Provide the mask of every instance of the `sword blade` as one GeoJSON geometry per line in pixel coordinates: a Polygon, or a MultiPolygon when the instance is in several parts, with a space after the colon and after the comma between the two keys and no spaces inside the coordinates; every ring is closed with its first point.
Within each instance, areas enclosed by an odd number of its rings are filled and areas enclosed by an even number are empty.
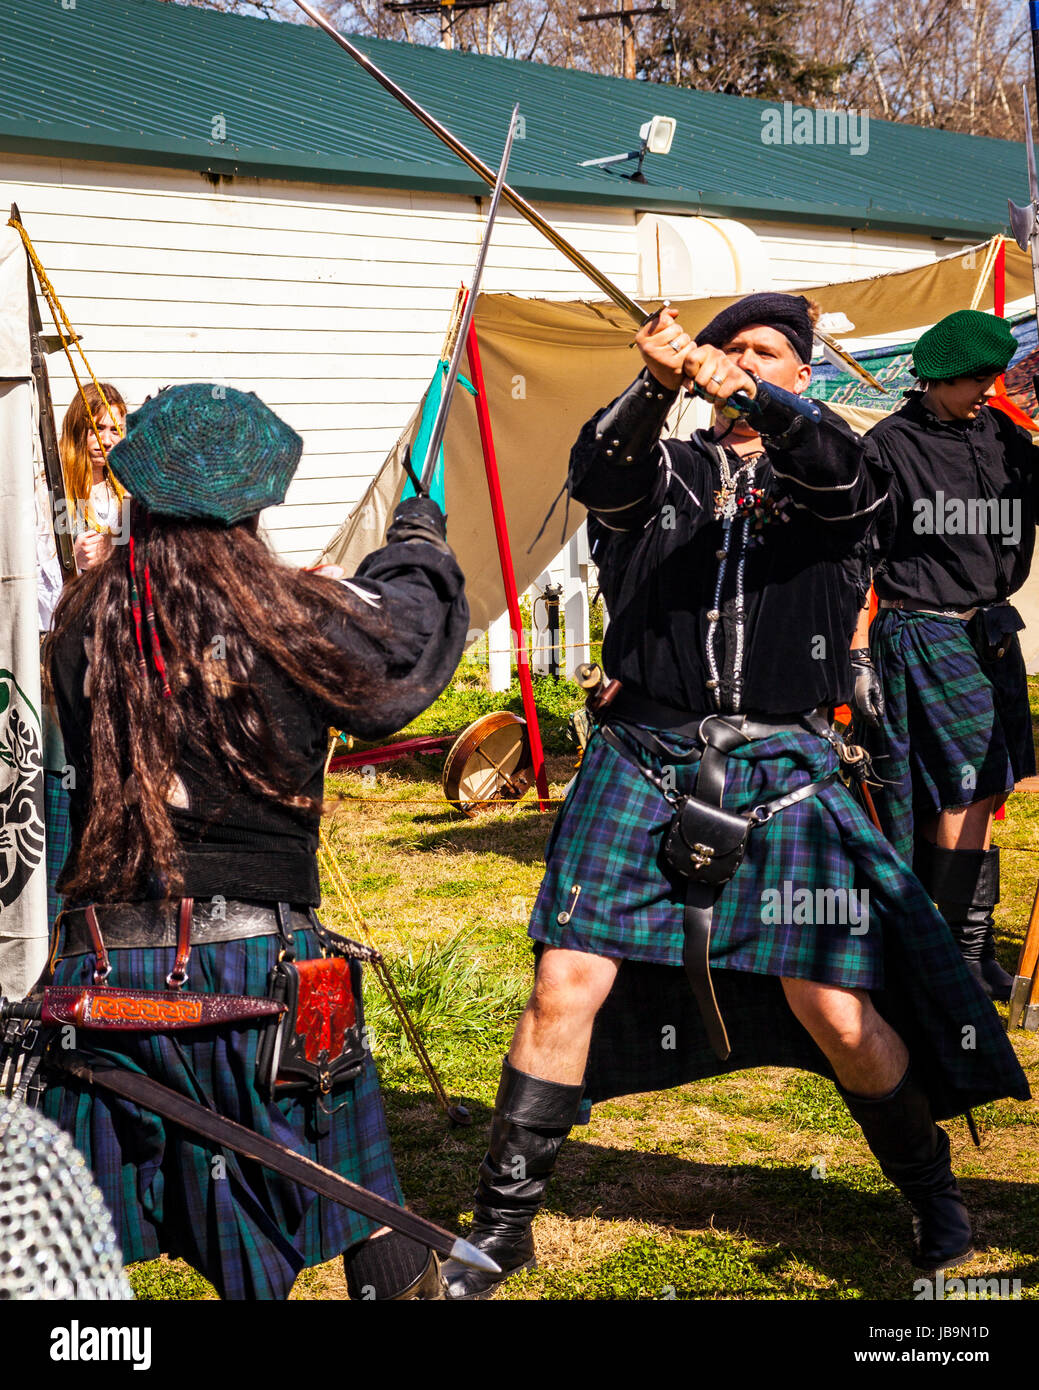
{"type": "Polygon", "coordinates": [[[490,1273],[500,1273],[499,1267],[478,1249],[422,1217],[404,1209],[307,1158],[203,1106],[142,1074],[114,1067],[91,1067],[80,1055],[55,1051],[48,1058],[48,1065],[56,1065],[89,1086],[108,1090],[184,1127],[217,1144],[256,1161],[303,1186],[399,1232],[442,1255],[490,1273]]]}
{"type": "MultiPolygon", "coordinates": [[[[294,0],[299,8],[389,93],[416,117],[475,173],[493,188],[496,182],[496,173],[380,69],[359,49],[336,30],[329,20],[304,0],[294,0]]],[[[634,323],[641,326],[648,316],[646,312],[542,217],[539,212],[507,184],[503,184],[502,195],[504,200],[546,237],[554,246],[596,284],[609,298],[629,315],[634,323]]]]}
{"type": "Polygon", "coordinates": [[[457,334],[428,446],[428,450],[421,477],[421,492],[427,493],[436,467],[452,398],[456,384],[462,355],[465,349],[497,211],[500,202],[514,138],[519,107],[517,103],[513,108],[504,150],[489,207],[486,224],[473,275],[457,334]]]}
{"type": "MultiPolygon", "coordinates": [[[[298,7],[388,92],[411,112],[435,135],[490,186],[495,186],[496,174],[445,127],[333,27],[331,23],[305,0],[294,0],[298,7]]],[[[505,183],[502,187],[502,197],[591,280],[640,327],[656,316],[643,309],[547,222],[535,208],[505,183]]],[[[814,403],[770,384],[769,394],[790,411],[817,423],[821,413],[814,403]]],[[[727,407],[739,414],[753,414],[752,398],[739,391],[729,398],[727,407]]]]}

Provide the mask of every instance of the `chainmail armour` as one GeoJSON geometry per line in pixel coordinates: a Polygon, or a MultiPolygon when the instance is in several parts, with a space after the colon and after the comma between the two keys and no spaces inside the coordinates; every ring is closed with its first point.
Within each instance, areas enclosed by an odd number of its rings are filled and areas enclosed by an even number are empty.
{"type": "Polygon", "coordinates": [[[0,1300],[132,1300],[109,1213],[82,1154],[59,1127],[19,1101],[0,1097],[0,1300]]]}

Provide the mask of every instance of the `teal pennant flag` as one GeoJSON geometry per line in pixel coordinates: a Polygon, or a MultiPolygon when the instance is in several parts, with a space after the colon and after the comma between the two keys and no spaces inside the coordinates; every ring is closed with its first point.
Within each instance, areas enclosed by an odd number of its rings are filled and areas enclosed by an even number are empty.
{"type": "MultiPolygon", "coordinates": [[[[416,473],[420,474],[426,458],[430,439],[442,396],[443,387],[449,365],[442,360],[438,365],[424,401],[419,427],[411,449],[411,464],[416,473]]],[[[430,484],[430,495],[438,504],[442,511],[446,512],[444,481],[444,462],[443,445],[441,445],[434,474],[430,484]]],[[[472,384],[460,372],[457,382],[475,397],[476,391],[472,384]]],[[[407,478],[402,496],[407,497],[415,495],[416,489],[410,478],[407,478]]]]}

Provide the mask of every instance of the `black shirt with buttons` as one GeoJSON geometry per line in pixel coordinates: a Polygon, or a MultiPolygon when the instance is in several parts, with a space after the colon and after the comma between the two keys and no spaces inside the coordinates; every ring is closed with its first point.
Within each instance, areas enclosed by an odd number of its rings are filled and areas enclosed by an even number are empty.
{"type": "Polygon", "coordinates": [[[962,610],[1003,600],[1023,586],[1029,571],[1034,547],[1039,489],[1039,458],[1030,433],[997,408],[983,407],[974,421],[942,421],[924,404],[922,391],[910,391],[902,408],[876,425],[866,436],[871,447],[890,467],[893,475],[888,504],[881,509],[876,536],[878,560],[874,582],[879,599],[912,601],[929,607],[962,610]]]}
{"type": "MultiPolygon", "coordinates": [[[[764,494],[757,512],[733,521],[723,584],[718,590],[724,523],[715,517],[715,498],[722,485],[722,470],[710,432],[697,431],[689,440],[658,440],[652,412],[659,389],[645,371],[638,382],[647,397],[641,430],[627,415],[627,434],[612,424],[625,397],[600,411],[584,426],[571,452],[568,486],[571,496],[589,509],[589,539],[610,619],[603,645],[603,669],[632,693],[692,713],[734,709],[759,714],[797,713],[846,701],[851,694],[850,640],[868,585],[866,541],[888,488],[889,473],[842,420],[824,406],[819,426],[806,425],[785,447],[763,440],[752,481],[764,494]],[[708,630],[713,630],[714,668],[708,660],[708,630]]],[[[727,449],[728,467],[733,474],[746,461],[727,449]]],[[[663,410],[675,396],[664,392],[663,410]]]]}

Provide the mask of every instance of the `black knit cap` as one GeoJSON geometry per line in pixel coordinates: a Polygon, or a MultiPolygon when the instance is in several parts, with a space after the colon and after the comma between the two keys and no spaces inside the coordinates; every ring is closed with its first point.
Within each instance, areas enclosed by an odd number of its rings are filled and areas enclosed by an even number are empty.
{"type": "Polygon", "coordinates": [[[747,296],[724,309],[703,329],[696,336],[696,343],[722,348],[746,327],[758,324],[774,329],[786,337],[803,363],[809,363],[812,355],[813,325],[808,312],[808,302],[804,297],[772,292],[762,292],[747,296]]]}
{"type": "Polygon", "coordinates": [[[198,383],[167,388],[126,418],[126,436],[114,446],[109,457],[113,473],[133,497],[153,514],[189,518],[209,518],[229,526],[283,500],[302,453],[302,439],[255,395],[224,386],[198,383]]]}

